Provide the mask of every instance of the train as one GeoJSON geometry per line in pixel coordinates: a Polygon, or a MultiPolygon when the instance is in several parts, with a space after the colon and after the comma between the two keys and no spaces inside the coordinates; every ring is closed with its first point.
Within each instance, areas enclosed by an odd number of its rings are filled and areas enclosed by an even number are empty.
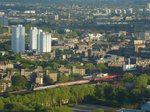
{"type": "Polygon", "coordinates": [[[123,76],[119,75],[108,75],[110,76],[98,77],[93,77],[91,81],[97,82],[98,81],[106,81],[120,78],[121,77],[123,76]]]}
{"type": "Polygon", "coordinates": [[[85,84],[90,82],[90,80],[77,80],[75,81],[71,81],[62,83],[58,83],[55,85],[62,86],[68,86],[72,85],[85,84]]]}
{"type": "Polygon", "coordinates": [[[35,91],[48,89],[59,87],[62,86],[69,86],[73,85],[86,84],[90,82],[90,80],[77,80],[75,81],[70,81],[61,83],[57,83],[53,85],[45,86],[38,87],[34,87],[31,89],[35,91]]]}
{"type": "Polygon", "coordinates": [[[112,80],[117,79],[122,77],[122,75],[108,75],[110,76],[96,77],[90,77],[89,79],[85,79],[72,81],[65,82],[59,83],[57,83],[53,85],[44,86],[38,87],[33,87],[32,90],[35,91],[44,90],[58,87],[65,86],[69,86],[76,85],[85,84],[97,82],[101,82],[106,81],[106,82],[112,80]]]}
{"type": "Polygon", "coordinates": [[[55,85],[44,86],[38,87],[33,87],[32,90],[35,91],[44,90],[54,88],[55,88],[59,86],[55,84],[55,85]]]}

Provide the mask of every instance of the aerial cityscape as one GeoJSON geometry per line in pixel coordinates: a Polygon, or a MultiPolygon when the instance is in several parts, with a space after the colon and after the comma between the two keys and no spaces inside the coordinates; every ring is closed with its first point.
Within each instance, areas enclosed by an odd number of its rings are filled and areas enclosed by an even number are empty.
{"type": "Polygon", "coordinates": [[[150,0],[0,0],[0,112],[150,112],[150,0]]]}

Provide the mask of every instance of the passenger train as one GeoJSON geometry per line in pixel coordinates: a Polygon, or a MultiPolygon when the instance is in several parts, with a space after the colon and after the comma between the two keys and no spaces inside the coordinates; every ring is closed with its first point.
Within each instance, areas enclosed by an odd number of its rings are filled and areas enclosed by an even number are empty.
{"type": "Polygon", "coordinates": [[[113,82],[115,79],[119,79],[123,76],[121,75],[108,75],[110,76],[96,77],[91,77],[88,79],[78,80],[65,82],[61,83],[57,83],[53,85],[45,86],[37,87],[33,87],[32,90],[35,91],[48,89],[64,86],[70,86],[75,85],[86,84],[91,83],[102,82],[106,81],[105,82],[112,80],[113,82]]]}

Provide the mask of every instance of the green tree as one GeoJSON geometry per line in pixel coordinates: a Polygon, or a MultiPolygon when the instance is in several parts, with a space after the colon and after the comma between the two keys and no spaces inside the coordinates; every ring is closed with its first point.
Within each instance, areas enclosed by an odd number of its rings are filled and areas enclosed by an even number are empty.
{"type": "Polygon", "coordinates": [[[104,110],[102,109],[97,109],[93,111],[91,112],[104,112],[104,110]]]}
{"type": "Polygon", "coordinates": [[[52,108],[49,112],[73,112],[71,109],[71,108],[65,106],[61,106],[61,107],[52,108]]]}
{"type": "Polygon", "coordinates": [[[56,88],[57,97],[57,101],[60,106],[63,104],[65,104],[69,99],[69,88],[67,87],[59,87],[61,88],[56,88]]]}
{"type": "Polygon", "coordinates": [[[46,75],[44,78],[44,83],[45,85],[49,85],[54,83],[53,80],[48,76],[50,75],[46,75]]]}
{"type": "Polygon", "coordinates": [[[0,50],[3,51],[7,51],[11,50],[11,41],[7,41],[0,44],[0,50]]]}
{"type": "Polygon", "coordinates": [[[61,65],[59,63],[53,62],[52,64],[53,68],[57,68],[61,65]]]}
{"type": "Polygon", "coordinates": [[[104,89],[105,85],[103,84],[98,84],[100,85],[96,85],[95,88],[95,93],[96,97],[98,97],[100,99],[104,99],[104,89]]]}
{"type": "Polygon", "coordinates": [[[137,102],[136,103],[140,101],[141,101],[142,96],[141,92],[142,93],[140,89],[133,89],[130,94],[130,98],[131,102],[135,102],[133,103],[137,102]]]}
{"type": "Polygon", "coordinates": [[[0,110],[1,112],[4,108],[4,104],[1,100],[0,102],[0,110]]]}
{"type": "Polygon", "coordinates": [[[107,101],[111,101],[114,100],[116,92],[115,91],[114,87],[110,84],[104,88],[104,94],[105,98],[107,101]]]}
{"type": "Polygon", "coordinates": [[[92,63],[88,63],[86,64],[85,65],[86,69],[92,70],[96,68],[94,64],[92,63]]]}
{"type": "Polygon", "coordinates": [[[15,61],[19,61],[17,62],[21,61],[21,55],[19,54],[15,54],[15,61]]]}
{"type": "Polygon", "coordinates": [[[81,75],[77,73],[73,73],[75,74],[71,74],[70,73],[69,78],[70,81],[74,80],[81,79],[81,75]]]}
{"type": "Polygon", "coordinates": [[[135,81],[135,87],[138,88],[146,88],[148,83],[148,76],[146,75],[142,75],[138,77],[137,77],[135,81]]]}
{"type": "Polygon", "coordinates": [[[120,85],[117,89],[116,87],[116,100],[121,104],[123,104],[127,102],[128,95],[127,90],[127,89],[121,86],[120,85]]]}
{"type": "Polygon", "coordinates": [[[5,105],[5,109],[3,110],[14,112],[22,112],[33,111],[33,110],[20,103],[9,103],[5,105]]]}
{"type": "Polygon", "coordinates": [[[70,64],[71,67],[76,66],[77,67],[81,66],[81,62],[74,62],[70,64]]]}
{"type": "Polygon", "coordinates": [[[102,71],[109,69],[104,65],[106,64],[100,63],[95,66],[102,71]]]}
{"type": "Polygon", "coordinates": [[[122,34],[120,37],[121,41],[124,41],[126,37],[126,36],[122,34]]]}
{"type": "Polygon", "coordinates": [[[0,34],[2,34],[8,32],[8,28],[0,26],[0,34]]]}
{"type": "Polygon", "coordinates": [[[15,75],[17,76],[13,76],[12,79],[12,84],[13,88],[19,90],[17,89],[22,89],[27,87],[28,83],[27,79],[23,76],[19,75],[15,75]]]}
{"type": "Polygon", "coordinates": [[[133,83],[135,79],[133,75],[134,74],[129,73],[125,73],[123,76],[122,80],[125,82],[129,82],[133,83]]]}
{"type": "Polygon", "coordinates": [[[66,34],[66,38],[77,38],[78,34],[77,36],[77,33],[74,31],[71,32],[66,34]]]}
{"type": "Polygon", "coordinates": [[[35,108],[35,112],[51,112],[49,110],[51,109],[48,108],[40,105],[36,105],[35,108]]]}
{"type": "Polygon", "coordinates": [[[63,74],[64,75],[61,75],[58,79],[59,82],[65,82],[69,81],[69,76],[67,76],[63,74]]]}

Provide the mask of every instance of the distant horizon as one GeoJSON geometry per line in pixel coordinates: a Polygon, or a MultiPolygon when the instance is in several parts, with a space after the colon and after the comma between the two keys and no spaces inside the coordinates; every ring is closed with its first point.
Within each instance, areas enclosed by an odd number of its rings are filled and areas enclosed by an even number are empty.
{"type": "Polygon", "coordinates": [[[136,3],[139,2],[150,2],[150,0],[41,0],[43,1],[39,0],[12,0],[14,1],[10,0],[1,0],[0,2],[36,2],[34,1],[43,2],[49,2],[53,1],[57,2],[61,1],[65,1],[78,2],[86,1],[91,2],[103,1],[106,2],[117,2],[115,3],[124,1],[129,2],[133,2],[131,3],[136,2],[136,3]]]}
{"type": "Polygon", "coordinates": [[[65,4],[63,5],[70,4],[82,5],[95,6],[93,5],[98,6],[108,5],[111,6],[111,5],[117,7],[115,6],[123,7],[121,6],[129,7],[127,6],[131,7],[134,6],[132,7],[137,6],[146,6],[146,4],[150,2],[150,0],[0,0],[0,3],[41,3],[45,4],[49,3],[62,4],[62,5],[65,4]]]}

